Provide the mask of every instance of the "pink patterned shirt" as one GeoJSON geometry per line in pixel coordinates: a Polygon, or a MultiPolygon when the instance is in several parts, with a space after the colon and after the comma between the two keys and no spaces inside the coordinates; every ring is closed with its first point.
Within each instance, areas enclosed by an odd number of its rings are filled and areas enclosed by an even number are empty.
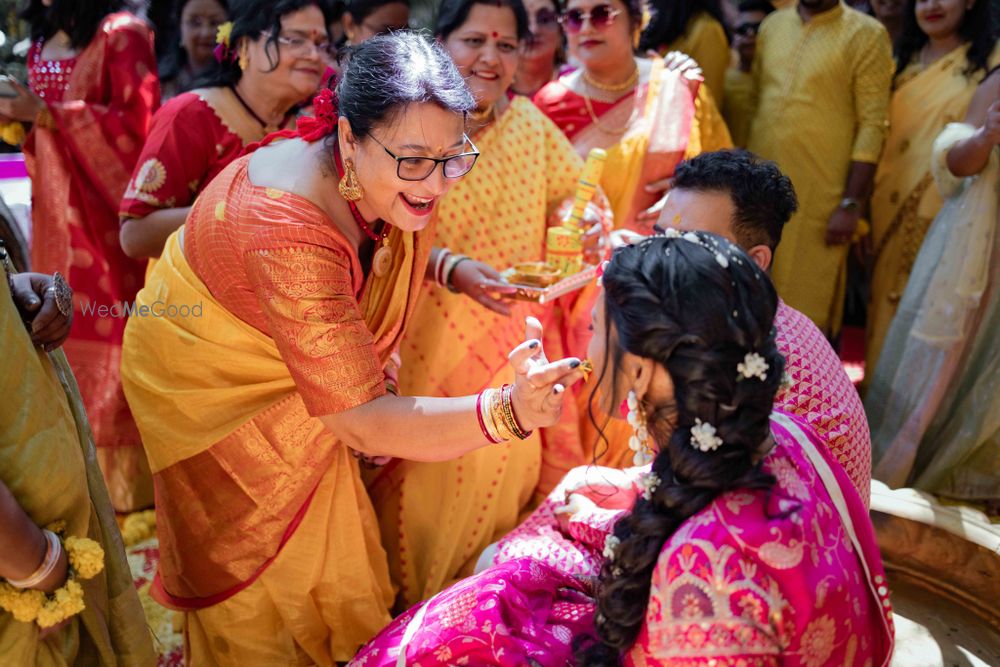
{"type": "Polygon", "coordinates": [[[791,389],[779,393],[775,400],[775,407],[799,417],[811,425],[835,459],[840,463],[858,491],[865,506],[869,506],[871,475],[871,438],[867,419],[859,395],[843,368],[839,358],[821,331],[807,316],[780,301],[775,320],[778,350],[786,357],[786,370],[794,382],[791,389]]]}

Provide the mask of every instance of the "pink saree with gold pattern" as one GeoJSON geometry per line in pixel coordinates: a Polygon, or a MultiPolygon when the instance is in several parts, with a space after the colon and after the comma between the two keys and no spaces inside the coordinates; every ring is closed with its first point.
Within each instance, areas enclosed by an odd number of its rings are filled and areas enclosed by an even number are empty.
{"type": "MultiPolygon", "coordinates": [[[[893,645],[893,626],[887,585],[873,529],[860,497],[842,468],[834,462],[804,421],[781,412],[771,415],[775,446],[762,465],[778,481],[770,491],[728,491],[687,521],[665,542],[653,575],[645,622],[624,663],[638,667],[656,665],[888,665],[893,645]]],[[[604,538],[639,492],[638,474],[647,469],[616,470],[592,467],[574,470],[525,524],[500,543],[491,567],[405,613],[358,653],[351,665],[525,664],[574,665],[570,638],[592,630],[591,578],[601,569],[604,538]],[[593,503],[560,524],[555,511],[571,493],[587,495],[593,503]]]]}

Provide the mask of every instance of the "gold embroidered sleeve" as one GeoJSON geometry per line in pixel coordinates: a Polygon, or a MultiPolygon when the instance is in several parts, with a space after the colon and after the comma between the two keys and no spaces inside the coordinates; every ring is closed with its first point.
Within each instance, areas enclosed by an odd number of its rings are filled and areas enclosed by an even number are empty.
{"type": "Polygon", "coordinates": [[[342,251],[311,245],[250,250],[243,256],[247,273],[269,325],[271,334],[296,383],[309,413],[315,416],[345,411],[385,394],[384,374],[374,344],[373,337],[365,322],[354,293],[350,258],[342,251]]]}

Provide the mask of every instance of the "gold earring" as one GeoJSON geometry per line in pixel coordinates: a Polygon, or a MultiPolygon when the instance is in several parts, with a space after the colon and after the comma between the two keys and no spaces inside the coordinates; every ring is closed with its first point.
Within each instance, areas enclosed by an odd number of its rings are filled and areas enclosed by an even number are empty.
{"type": "Polygon", "coordinates": [[[627,412],[627,421],[633,430],[633,434],[629,439],[629,448],[634,452],[633,465],[640,466],[650,463],[655,457],[650,441],[645,412],[634,390],[630,390],[626,400],[627,412]]]}
{"type": "Polygon", "coordinates": [[[241,71],[246,71],[249,65],[248,42],[243,40],[239,48],[238,65],[241,71]]]}
{"type": "Polygon", "coordinates": [[[345,200],[356,202],[364,197],[364,191],[359,181],[353,161],[349,158],[344,160],[344,175],[340,180],[338,186],[338,190],[345,200]]]}

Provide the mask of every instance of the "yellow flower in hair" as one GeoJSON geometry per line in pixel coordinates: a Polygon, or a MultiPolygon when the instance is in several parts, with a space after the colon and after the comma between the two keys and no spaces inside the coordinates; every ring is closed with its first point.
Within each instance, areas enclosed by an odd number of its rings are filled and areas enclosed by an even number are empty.
{"type": "Polygon", "coordinates": [[[104,569],[104,551],[100,544],[90,539],[71,536],[64,539],[64,546],[73,569],[81,579],[91,579],[104,569]]]}
{"type": "Polygon", "coordinates": [[[228,48],[230,45],[230,40],[233,24],[230,20],[218,26],[216,37],[216,43],[221,44],[228,48]]]}
{"type": "Polygon", "coordinates": [[[0,138],[4,142],[12,146],[16,146],[22,143],[26,134],[24,127],[19,121],[13,121],[0,126],[0,138]]]}

